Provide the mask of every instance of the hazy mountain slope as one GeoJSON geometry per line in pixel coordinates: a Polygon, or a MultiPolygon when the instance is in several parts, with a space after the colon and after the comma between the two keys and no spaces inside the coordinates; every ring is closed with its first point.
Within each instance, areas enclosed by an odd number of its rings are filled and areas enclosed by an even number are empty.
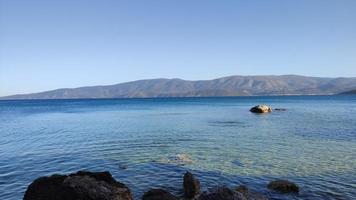
{"type": "Polygon", "coordinates": [[[354,90],[352,90],[340,93],[342,95],[356,95],[356,89],[354,90]]]}
{"type": "Polygon", "coordinates": [[[37,93],[16,95],[3,97],[0,99],[62,99],[85,98],[122,98],[145,97],[174,97],[197,96],[235,96],[258,95],[300,95],[323,94],[335,94],[356,88],[356,78],[326,78],[310,77],[291,75],[286,75],[282,76],[232,76],[220,78],[212,80],[194,81],[189,81],[178,79],[158,79],[142,80],[105,86],[98,86],[84,87],[69,89],[60,89],[37,93]]]}

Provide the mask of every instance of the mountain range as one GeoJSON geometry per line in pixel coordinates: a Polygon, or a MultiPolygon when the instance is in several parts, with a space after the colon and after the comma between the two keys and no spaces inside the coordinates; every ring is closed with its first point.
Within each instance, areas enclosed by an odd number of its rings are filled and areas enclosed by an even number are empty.
{"type": "Polygon", "coordinates": [[[354,90],[352,90],[340,93],[342,95],[356,95],[356,89],[354,90]]]}
{"type": "Polygon", "coordinates": [[[208,80],[191,81],[179,79],[152,79],[135,81],[103,86],[91,86],[75,88],[66,88],[36,93],[15,95],[2,97],[0,99],[68,99],[91,98],[135,98],[158,97],[197,97],[220,96],[235,96],[280,95],[332,95],[354,90],[356,89],[356,78],[331,78],[311,77],[292,75],[283,75],[279,76],[231,76],[208,80]]]}

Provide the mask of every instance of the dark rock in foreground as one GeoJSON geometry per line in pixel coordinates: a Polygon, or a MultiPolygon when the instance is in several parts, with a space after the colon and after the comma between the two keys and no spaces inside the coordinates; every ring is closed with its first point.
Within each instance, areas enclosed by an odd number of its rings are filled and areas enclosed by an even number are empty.
{"type": "Polygon", "coordinates": [[[80,171],[76,173],[68,175],[53,175],[49,177],[41,177],[32,182],[28,187],[26,193],[25,191],[24,200],[133,200],[132,195],[129,189],[125,185],[121,183],[116,181],[109,172],[88,172],[80,171]]]}
{"type": "MultiPolygon", "coordinates": [[[[26,200],[133,200],[130,189],[123,184],[115,180],[109,172],[90,172],[80,171],[76,173],[68,175],[54,175],[47,177],[41,177],[32,182],[28,187],[23,199],[26,200]]],[[[227,187],[217,187],[202,193],[200,191],[200,182],[192,173],[186,172],[183,179],[184,199],[201,200],[267,200],[268,198],[259,193],[254,191],[243,185],[238,187],[234,190],[227,187]]],[[[285,180],[276,180],[270,182],[267,187],[269,189],[284,193],[299,193],[299,188],[295,183],[285,180]]],[[[142,200],[178,200],[178,198],[166,190],[160,189],[151,189],[142,195],[142,200]]]]}
{"type": "Polygon", "coordinates": [[[249,189],[244,185],[242,185],[236,188],[237,193],[238,192],[244,195],[244,196],[248,196],[249,192],[249,189]]]}
{"type": "Polygon", "coordinates": [[[175,197],[175,196],[168,192],[162,189],[151,189],[143,195],[142,200],[176,200],[179,199],[175,197]]]}
{"type": "Polygon", "coordinates": [[[243,196],[243,194],[232,190],[226,187],[218,187],[203,193],[199,196],[198,200],[247,200],[247,198],[243,196]]]}
{"type": "Polygon", "coordinates": [[[273,190],[283,193],[298,193],[299,191],[299,187],[294,183],[287,180],[274,180],[276,181],[271,181],[267,186],[267,188],[273,190]]]}
{"type": "Polygon", "coordinates": [[[250,110],[250,112],[257,113],[265,113],[272,112],[272,110],[269,106],[265,105],[259,105],[252,107],[250,110]]]}
{"type": "Polygon", "coordinates": [[[269,199],[260,194],[256,192],[252,191],[247,187],[243,185],[242,185],[238,187],[237,187],[235,191],[239,192],[240,193],[248,200],[267,200],[269,199]]]}
{"type": "Polygon", "coordinates": [[[193,174],[189,172],[186,172],[184,175],[183,182],[184,194],[186,198],[192,198],[200,193],[200,184],[199,180],[195,178],[193,174]]]}

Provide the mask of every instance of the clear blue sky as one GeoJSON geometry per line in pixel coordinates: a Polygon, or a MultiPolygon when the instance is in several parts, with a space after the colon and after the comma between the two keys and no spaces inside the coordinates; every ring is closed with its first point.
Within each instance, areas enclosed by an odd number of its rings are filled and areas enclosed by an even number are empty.
{"type": "Polygon", "coordinates": [[[215,78],[230,75],[247,75],[294,74],[329,77],[356,76],[356,0],[350,0],[233,0],[229,1],[189,0],[125,0],[0,0],[0,96],[18,93],[34,92],[65,87],[111,84],[140,79],[165,77],[170,78],[180,78],[192,80],[215,78]]]}

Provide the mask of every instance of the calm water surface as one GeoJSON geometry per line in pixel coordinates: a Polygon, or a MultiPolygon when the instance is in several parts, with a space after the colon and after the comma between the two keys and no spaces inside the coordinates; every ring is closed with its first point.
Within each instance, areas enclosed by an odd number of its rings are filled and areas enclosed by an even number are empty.
{"type": "Polygon", "coordinates": [[[178,195],[182,194],[182,175],[187,170],[192,170],[200,178],[204,190],[220,184],[232,187],[243,184],[263,193],[272,199],[356,199],[356,96],[296,96],[294,97],[251,97],[217,98],[119,99],[95,100],[58,100],[0,101],[0,199],[9,200],[17,200],[22,198],[28,184],[37,177],[57,173],[69,173],[79,170],[110,171],[116,179],[128,185],[133,191],[135,199],[140,199],[144,191],[157,187],[162,187],[178,195]],[[298,183],[301,187],[300,195],[282,195],[266,190],[266,184],[274,178],[285,178],[298,183]],[[256,115],[248,111],[250,107],[261,103],[268,104],[275,108],[288,108],[285,112],[274,112],[270,114],[256,115]],[[194,162],[183,163],[178,162],[174,159],[178,154],[188,157],[194,162]]]}

